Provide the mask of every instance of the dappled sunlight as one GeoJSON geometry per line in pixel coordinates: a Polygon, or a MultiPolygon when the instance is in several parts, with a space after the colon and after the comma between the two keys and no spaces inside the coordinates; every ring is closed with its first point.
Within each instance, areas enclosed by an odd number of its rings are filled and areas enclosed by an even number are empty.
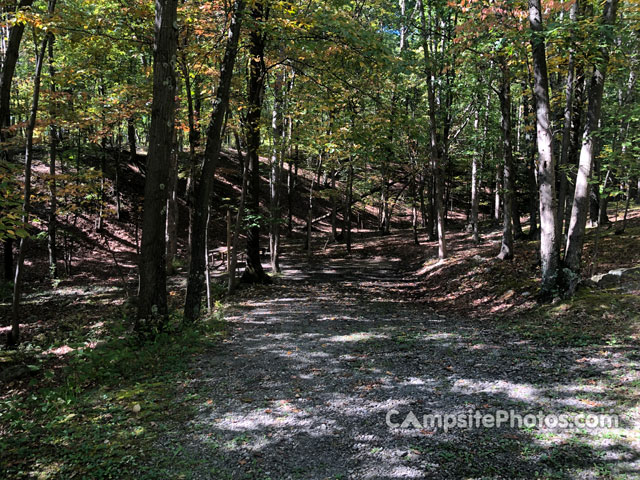
{"type": "Polygon", "coordinates": [[[537,402],[541,400],[539,390],[530,385],[524,384],[515,384],[511,382],[501,380],[492,382],[486,381],[481,381],[465,379],[461,379],[455,381],[451,390],[455,393],[470,395],[482,393],[497,394],[503,394],[509,398],[515,400],[519,400],[533,402],[537,402]]]}
{"type": "Polygon", "coordinates": [[[189,448],[203,453],[213,441],[220,456],[205,462],[223,472],[231,460],[234,472],[251,470],[250,463],[259,466],[267,457],[272,468],[306,471],[308,478],[329,478],[345,471],[358,472],[357,478],[422,478],[433,476],[444,469],[460,477],[474,477],[490,471],[497,458],[509,478],[523,471],[553,471],[559,458],[566,458],[566,470],[588,476],[602,468],[618,471],[637,469],[638,457],[631,454],[637,443],[638,411],[619,408],[633,400],[628,386],[638,379],[628,376],[630,365],[637,363],[622,346],[599,345],[596,349],[566,347],[556,349],[493,327],[432,312],[402,297],[413,280],[394,273],[389,264],[373,265],[366,260],[351,259],[352,268],[307,268],[308,284],[294,279],[277,286],[279,302],[268,294],[235,307],[229,319],[235,330],[228,346],[231,359],[211,358],[211,365],[223,364],[239,376],[221,375],[204,370],[213,400],[193,422],[204,433],[189,438],[189,448]],[[474,410],[493,413],[499,409],[512,409],[524,415],[531,412],[580,414],[613,410],[622,414],[619,428],[582,431],[545,428],[456,429],[445,432],[427,428],[389,428],[384,421],[388,412],[396,409],[400,421],[410,410],[420,417],[427,414],[464,414],[474,410]],[[334,452],[331,462],[306,465],[275,460],[291,451],[297,460],[318,447],[334,452]],[[612,382],[623,382],[624,387],[611,388],[612,382]],[[470,461],[462,464],[456,459],[469,457],[470,461]]]}

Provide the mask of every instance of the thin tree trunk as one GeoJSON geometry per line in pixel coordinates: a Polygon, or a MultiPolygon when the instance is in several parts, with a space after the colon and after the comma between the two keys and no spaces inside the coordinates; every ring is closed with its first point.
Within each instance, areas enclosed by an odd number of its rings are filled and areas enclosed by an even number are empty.
{"type": "Polygon", "coordinates": [[[174,273],[174,260],[177,254],[178,243],[178,223],[179,219],[178,200],[178,150],[177,129],[174,127],[173,140],[173,145],[168,173],[167,196],[167,203],[166,207],[167,211],[166,226],[166,257],[167,273],[170,275],[174,273]]]}
{"type": "Polygon", "coordinates": [[[211,291],[210,270],[209,254],[208,239],[208,235],[210,219],[210,207],[208,204],[207,210],[204,239],[205,248],[204,255],[204,263],[206,299],[207,313],[210,315],[212,312],[211,291]]]}
{"type": "Polygon", "coordinates": [[[336,243],[337,239],[337,219],[338,201],[336,193],[336,179],[337,173],[334,168],[331,172],[331,216],[330,214],[331,222],[331,241],[336,243]]]}
{"type": "MultiPolygon", "coordinates": [[[[538,199],[538,187],[536,179],[536,170],[535,161],[537,146],[536,137],[531,134],[528,130],[525,135],[527,162],[527,173],[529,196],[529,222],[530,228],[528,233],[529,239],[535,239],[538,234],[538,227],[537,214],[539,206],[538,199]]],[[[525,123],[527,122],[530,115],[529,104],[525,94],[523,97],[523,102],[525,123]]],[[[527,90],[523,85],[523,91],[527,90]]],[[[534,126],[535,128],[535,119],[534,126]]]]}
{"type": "Polygon", "coordinates": [[[284,114],[283,110],[284,106],[283,90],[284,72],[280,72],[276,76],[274,88],[274,105],[272,113],[272,126],[273,146],[271,158],[270,183],[270,217],[269,239],[271,268],[273,273],[280,272],[279,258],[280,240],[280,190],[282,158],[284,153],[283,147],[284,141],[284,114]]]}
{"type": "Polygon", "coordinates": [[[529,19],[532,32],[531,40],[533,61],[534,89],[536,112],[538,158],[538,176],[540,201],[540,224],[541,232],[540,249],[542,282],[541,287],[541,298],[547,298],[553,295],[557,282],[558,270],[558,241],[556,215],[557,211],[556,205],[555,166],[553,151],[553,138],[550,121],[550,109],[547,66],[541,5],[540,0],[529,0],[529,19]]]}
{"type": "MultiPolygon", "coordinates": [[[[569,54],[569,61],[565,87],[565,102],[563,120],[563,128],[560,159],[558,168],[559,180],[557,223],[558,221],[557,231],[559,236],[560,250],[563,246],[564,214],[568,185],[568,181],[565,169],[569,162],[569,154],[571,139],[571,127],[573,115],[574,91],[575,80],[574,53],[574,49],[571,48],[569,54]]],[[[578,0],[575,0],[570,10],[570,16],[571,22],[577,21],[578,0]]]]}
{"type": "Polygon", "coordinates": [[[502,260],[513,258],[513,232],[512,219],[514,211],[513,205],[514,189],[514,179],[511,128],[511,106],[510,77],[506,58],[500,57],[501,78],[501,82],[499,94],[501,109],[501,126],[503,145],[504,166],[503,181],[503,196],[504,200],[503,217],[503,233],[501,247],[498,258],[502,260]]]}
{"type": "Polygon", "coordinates": [[[260,214],[260,174],[259,170],[260,122],[266,72],[266,67],[264,57],[266,38],[261,26],[267,17],[268,9],[264,0],[258,0],[253,7],[251,15],[255,25],[250,34],[250,57],[248,89],[248,98],[247,125],[248,129],[247,142],[249,161],[248,207],[251,215],[256,218],[247,232],[247,258],[245,270],[241,278],[243,283],[271,283],[271,279],[263,270],[260,255],[260,226],[257,219],[260,214]]]}
{"type": "MultiPolygon", "coordinates": [[[[484,118],[482,152],[476,152],[473,157],[472,161],[471,186],[471,222],[472,238],[475,244],[480,242],[479,227],[479,171],[480,155],[484,156],[486,142],[488,131],[488,119],[490,103],[490,93],[487,93],[486,102],[486,106],[484,118]]],[[[478,108],[476,115],[474,125],[474,130],[478,131],[479,125],[479,119],[480,113],[478,108]]]]}
{"type": "Polygon", "coordinates": [[[418,0],[418,6],[421,17],[423,51],[425,64],[425,74],[427,85],[427,94],[429,107],[430,129],[430,151],[433,168],[434,182],[434,189],[436,221],[438,238],[438,255],[441,260],[445,259],[448,253],[447,251],[445,227],[444,206],[444,186],[443,159],[441,154],[443,150],[438,139],[437,117],[436,112],[437,106],[436,102],[435,87],[430,56],[430,49],[428,43],[428,36],[424,5],[422,0],[418,0]]]}
{"type": "MultiPolygon", "coordinates": [[[[26,130],[25,166],[24,175],[23,224],[28,225],[31,208],[31,169],[33,157],[33,139],[36,123],[40,97],[41,75],[47,44],[50,36],[46,35],[37,52],[32,101],[29,119],[26,130]]],[[[20,340],[20,304],[22,293],[22,281],[24,270],[25,253],[29,237],[24,236],[20,241],[15,271],[12,304],[12,318],[11,329],[6,342],[10,345],[17,345],[20,340]]],[[[49,0],[48,14],[53,14],[57,0],[49,0]]]]}
{"type": "MultiPolygon", "coordinates": [[[[567,292],[572,295],[579,280],[581,259],[589,204],[589,183],[594,157],[596,139],[594,134],[598,130],[605,79],[609,56],[609,48],[608,44],[600,48],[600,60],[594,68],[590,85],[588,110],[580,155],[578,174],[575,187],[573,204],[564,259],[567,268],[571,270],[573,274],[567,283],[567,292]]],[[[618,0],[606,0],[602,20],[603,25],[611,25],[615,22],[618,0]]]]}
{"type": "Polygon", "coordinates": [[[237,53],[241,22],[244,9],[244,0],[236,0],[233,7],[233,16],[229,30],[225,52],[220,72],[220,81],[207,133],[205,156],[200,179],[195,188],[192,224],[191,229],[190,264],[184,310],[184,317],[186,322],[193,322],[199,318],[200,314],[203,287],[206,249],[205,237],[206,227],[206,219],[210,201],[213,180],[219,159],[224,121],[229,102],[231,82],[237,53]]]}
{"type": "Polygon", "coordinates": [[[134,120],[131,116],[127,120],[127,134],[131,161],[135,166],[137,157],[137,151],[136,132],[134,120]]]}
{"type": "Polygon", "coordinates": [[[171,159],[173,139],[175,108],[176,74],[174,66],[177,47],[177,0],[155,0],[156,23],[153,75],[153,98],[145,181],[138,303],[135,327],[137,331],[153,334],[163,329],[168,317],[166,285],[166,243],[165,239],[168,172],[171,159]]]}
{"type": "Polygon", "coordinates": [[[625,205],[623,220],[621,229],[617,230],[615,233],[619,235],[625,232],[627,224],[628,212],[630,207],[631,193],[631,183],[627,183],[627,187],[625,205]]]}
{"type": "Polygon", "coordinates": [[[493,197],[494,197],[493,220],[494,223],[498,224],[500,219],[500,213],[501,197],[500,193],[501,189],[501,181],[503,169],[498,166],[496,169],[495,182],[495,189],[493,197]]]}
{"type": "MultiPolygon", "coordinates": [[[[597,266],[600,238],[602,224],[603,223],[599,222],[596,228],[594,244],[594,250],[591,261],[591,265],[589,275],[593,275],[594,272],[597,266]]],[[[606,191],[608,184],[611,173],[611,170],[608,170],[605,177],[602,189],[606,191]]],[[[603,195],[599,200],[599,207],[600,211],[606,208],[606,202],[603,195]]]]}
{"type": "MultiPolygon", "coordinates": [[[[49,188],[50,202],[48,218],[48,242],[49,264],[49,271],[51,278],[57,278],[58,274],[57,265],[56,232],[57,228],[57,199],[56,176],[56,159],[58,140],[57,126],[53,122],[50,128],[49,161],[49,188]]],[[[48,53],[49,59],[50,89],[51,93],[50,108],[50,115],[52,120],[56,118],[55,97],[56,89],[55,78],[54,55],[54,44],[55,38],[53,34],[49,33],[48,53]]]]}
{"type": "Polygon", "coordinates": [[[346,245],[347,253],[350,254],[352,245],[351,230],[352,203],[353,193],[353,181],[354,171],[351,159],[349,162],[347,187],[345,209],[346,240],[346,245]]]}
{"type": "MultiPolygon", "coordinates": [[[[2,67],[0,75],[0,143],[5,143],[9,134],[4,130],[10,126],[10,113],[12,84],[16,66],[19,56],[21,43],[25,27],[25,23],[21,22],[15,22],[9,29],[7,45],[4,57],[2,60],[2,67]]],[[[14,239],[8,238],[3,242],[4,272],[5,279],[8,281],[14,279],[14,274],[13,249],[14,239]]],[[[18,5],[18,9],[21,10],[31,6],[34,0],[21,0],[18,5]]],[[[2,150],[2,156],[5,160],[9,161],[9,150],[5,146],[2,150]]]]}
{"type": "Polygon", "coordinates": [[[229,268],[228,293],[230,294],[234,291],[236,284],[237,256],[239,240],[239,235],[242,225],[242,221],[244,217],[244,210],[246,198],[248,178],[248,155],[246,162],[243,158],[239,141],[239,137],[236,136],[236,142],[239,161],[244,166],[243,170],[241,196],[235,221],[235,227],[233,232],[232,247],[229,268]]]}

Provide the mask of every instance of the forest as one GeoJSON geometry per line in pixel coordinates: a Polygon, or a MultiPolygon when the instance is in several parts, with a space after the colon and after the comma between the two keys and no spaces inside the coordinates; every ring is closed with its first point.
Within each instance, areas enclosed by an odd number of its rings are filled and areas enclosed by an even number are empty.
{"type": "Polygon", "coordinates": [[[0,479],[292,479],[523,478],[629,479],[640,477],[640,99],[640,3],[636,0],[0,0],[0,236],[3,269],[0,281],[0,479]]]}

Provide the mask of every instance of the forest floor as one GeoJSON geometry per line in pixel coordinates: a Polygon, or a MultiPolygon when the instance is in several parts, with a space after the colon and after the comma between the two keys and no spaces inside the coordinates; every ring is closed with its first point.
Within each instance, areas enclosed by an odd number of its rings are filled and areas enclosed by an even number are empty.
{"type": "MultiPolygon", "coordinates": [[[[82,254],[81,274],[54,284],[33,283],[24,300],[24,342],[19,350],[0,350],[0,478],[274,479],[519,478],[638,478],[640,474],[640,297],[637,285],[623,290],[581,289],[574,298],[540,306],[535,300],[538,277],[535,241],[518,240],[513,261],[498,262],[500,232],[485,225],[481,244],[474,245],[464,230],[451,228],[449,260],[436,261],[436,244],[421,236],[419,246],[413,244],[410,230],[381,236],[374,232],[356,234],[352,255],[346,255],[343,244],[327,245],[318,233],[311,261],[301,253],[301,243],[291,239],[284,244],[283,272],[275,276],[275,285],[242,289],[230,299],[219,295],[215,314],[187,330],[177,328],[184,289],[184,267],[170,281],[170,301],[176,312],[168,332],[152,343],[138,344],[130,335],[132,303],[127,300],[135,282],[135,253],[130,248],[116,251],[120,264],[114,267],[108,241],[96,240],[96,253],[82,254]],[[455,415],[478,411],[486,415],[509,409],[518,414],[619,414],[618,428],[552,429],[542,425],[487,428],[388,427],[385,417],[392,409],[399,424],[412,411],[421,424],[425,414],[455,415]]],[[[640,210],[635,208],[625,234],[616,236],[614,228],[601,231],[599,259],[592,273],[640,265],[640,210]]],[[[595,230],[589,232],[584,262],[591,269],[595,230]]],[[[1,292],[0,316],[9,311],[8,292],[1,292]]]]}
{"type": "MultiPolygon", "coordinates": [[[[570,302],[558,301],[553,308],[531,305],[528,299],[514,310],[530,310],[526,316],[464,316],[444,311],[437,312],[416,298],[416,292],[428,287],[409,261],[406,233],[363,240],[350,258],[329,250],[309,263],[299,255],[289,255],[276,285],[246,291],[243,298],[228,306],[224,316],[230,332],[223,342],[196,359],[185,395],[197,395],[196,412],[189,422],[164,433],[159,444],[177,455],[169,476],[189,478],[306,479],[489,478],[637,478],[640,474],[640,378],[637,327],[638,303],[629,304],[631,314],[616,319],[614,293],[593,291],[570,302]],[[569,415],[613,413],[620,415],[618,428],[556,428],[543,425],[490,428],[453,428],[448,431],[423,424],[423,414],[457,415],[476,411],[491,415],[500,410],[526,414],[569,415]],[[392,409],[398,411],[391,419],[400,424],[412,411],[422,425],[390,428],[385,418],[392,409]],[[591,314],[575,315],[591,307],[591,314]]],[[[505,299],[498,293],[493,304],[504,305],[505,299]]],[[[497,270],[502,264],[484,257],[497,270]]],[[[490,287],[483,296],[492,296],[490,287]]]]}

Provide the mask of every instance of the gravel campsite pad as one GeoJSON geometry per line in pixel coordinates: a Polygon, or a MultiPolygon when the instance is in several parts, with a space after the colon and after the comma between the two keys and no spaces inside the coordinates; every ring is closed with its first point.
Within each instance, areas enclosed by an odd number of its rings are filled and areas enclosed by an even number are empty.
{"type": "Polygon", "coordinates": [[[405,299],[404,290],[411,288],[411,274],[400,271],[400,264],[378,258],[334,260],[321,265],[306,265],[298,270],[285,264],[285,276],[269,287],[262,287],[229,309],[225,316],[231,330],[228,338],[193,364],[195,381],[186,390],[197,393],[198,413],[191,421],[167,433],[162,442],[173,454],[189,462],[191,478],[322,479],[472,478],[636,478],[640,475],[638,415],[639,353],[635,345],[605,343],[585,346],[548,344],[530,341],[505,326],[459,318],[446,318],[405,299]],[[513,412],[522,417],[531,414],[619,414],[618,428],[563,429],[545,424],[526,425],[504,424],[499,428],[434,428],[424,422],[424,415],[497,414],[499,410],[513,412]],[[418,423],[406,416],[412,411],[418,423]],[[408,418],[405,428],[396,426],[408,418]]]}

